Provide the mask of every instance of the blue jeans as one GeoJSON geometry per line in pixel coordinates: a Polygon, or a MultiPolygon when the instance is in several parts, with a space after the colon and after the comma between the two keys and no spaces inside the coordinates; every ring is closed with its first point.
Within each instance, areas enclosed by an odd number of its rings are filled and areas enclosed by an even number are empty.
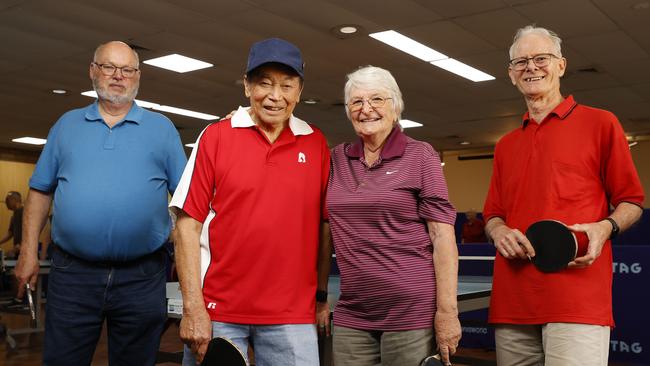
{"type": "Polygon", "coordinates": [[[52,255],[46,311],[43,364],[48,366],[61,365],[90,365],[103,325],[106,320],[108,337],[108,359],[110,365],[132,365],[137,366],[154,365],[166,316],[164,251],[159,251],[129,262],[102,263],[90,262],[75,257],[56,247],[52,255]]]}
{"type": "MultiPolygon", "coordinates": [[[[213,337],[224,337],[230,339],[248,358],[248,347],[249,341],[254,346],[255,366],[319,366],[319,360],[316,326],[312,324],[253,325],[226,323],[212,321],[212,327],[213,337]]],[[[189,348],[185,346],[184,351],[183,366],[196,366],[196,359],[189,348]]]]}

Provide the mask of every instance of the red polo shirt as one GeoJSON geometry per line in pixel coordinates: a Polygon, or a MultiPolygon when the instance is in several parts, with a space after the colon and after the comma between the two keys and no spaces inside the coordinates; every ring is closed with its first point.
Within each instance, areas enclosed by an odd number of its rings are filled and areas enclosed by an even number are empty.
{"type": "MultiPolygon", "coordinates": [[[[616,117],[610,112],[577,104],[570,95],[539,124],[524,114],[523,125],[502,138],[496,145],[492,180],[483,212],[486,221],[493,217],[501,217],[509,227],[525,232],[529,225],[538,220],[547,219],[559,220],[568,225],[601,221],[609,214],[609,204],[615,206],[624,201],[642,206],[644,195],[623,130],[616,117]]],[[[613,326],[611,290],[612,286],[612,256],[611,245],[609,240],[604,246],[601,254],[591,266],[583,269],[568,269],[555,273],[546,274],[539,271],[527,260],[508,260],[499,255],[495,258],[494,277],[489,319],[490,323],[541,324],[551,322],[569,322],[613,326]]],[[[585,235],[579,235],[578,256],[585,255],[588,241],[585,235]]]]}
{"type": "Polygon", "coordinates": [[[204,223],[200,241],[204,300],[211,319],[215,321],[248,324],[314,323],[315,319],[315,295],[317,283],[317,253],[319,241],[319,232],[330,163],[330,156],[326,141],[321,131],[292,116],[289,125],[272,145],[253,122],[245,109],[240,108],[231,120],[224,120],[210,125],[202,133],[197,142],[171,204],[182,209],[193,218],[204,223]]]}

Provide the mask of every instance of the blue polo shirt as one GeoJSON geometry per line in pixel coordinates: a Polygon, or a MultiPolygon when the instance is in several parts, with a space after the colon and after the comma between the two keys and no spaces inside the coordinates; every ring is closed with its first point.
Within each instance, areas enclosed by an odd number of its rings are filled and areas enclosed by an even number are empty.
{"type": "Polygon", "coordinates": [[[47,141],[29,183],[32,189],[54,194],[52,240],[64,250],[81,258],[92,261],[122,261],[137,258],[157,250],[167,240],[170,229],[170,220],[167,209],[168,195],[176,189],[186,163],[186,157],[177,131],[171,121],[163,115],[143,109],[134,103],[124,120],[109,128],[102,118],[96,102],[90,106],[65,113],[50,130],[47,141]]]}

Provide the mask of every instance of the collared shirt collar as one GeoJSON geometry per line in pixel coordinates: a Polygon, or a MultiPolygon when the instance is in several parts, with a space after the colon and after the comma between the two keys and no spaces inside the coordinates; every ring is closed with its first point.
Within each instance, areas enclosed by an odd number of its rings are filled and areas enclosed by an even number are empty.
{"type": "MultiPolygon", "coordinates": [[[[558,117],[559,119],[564,120],[571,112],[577,105],[572,95],[570,95],[551,111],[548,116],[553,115],[558,117]]],[[[522,128],[525,128],[531,120],[529,113],[530,112],[526,112],[523,117],[522,128]]]]}
{"type": "MultiPolygon", "coordinates": [[[[129,111],[125,117],[124,116],[124,121],[133,123],[140,124],[143,118],[144,111],[142,107],[138,106],[134,101],[129,111]]],[[[94,103],[87,107],[85,114],[85,119],[88,121],[102,121],[103,119],[99,111],[99,105],[97,99],[94,103]]]]}
{"type": "MultiPolygon", "coordinates": [[[[250,107],[242,107],[240,106],[231,119],[231,126],[234,128],[243,128],[255,126],[255,123],[252,119],[248,111],[249,111],[250,107]]],[[[294,136],[303,135],[308,135],[313,133],[313,129],[309,125],[308,123],[296,117],[292,114],[289,121],[289,127],[294,136]]]]}
{"type": "MultiPolygon", "coordinates": [[[[406,136],[399,127],[393,127],[393,129],[389,135],[385,144],[381,151],[380,156],[382,160],[398,157],[402,156],[406,148],[407,142],[406,136]]],[[[349,158],[359,158],[363,156],[363,141],[360,137],[355,143],[351,144],[345,153],[349,158]]]]}

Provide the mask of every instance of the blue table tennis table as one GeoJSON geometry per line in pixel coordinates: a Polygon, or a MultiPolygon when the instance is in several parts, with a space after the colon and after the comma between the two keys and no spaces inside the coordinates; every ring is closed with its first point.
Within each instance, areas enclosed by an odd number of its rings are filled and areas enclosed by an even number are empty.
{"type": "MultiPolygon", "coordinates": [[[[487,276],[459,276],[457,295],[459,312],[464,312],[487,308],[489,306],[492,284],[492,278],[487,276]]],[[[182,298],[178,282],[167,283],[168,315],[171,318],[180,318],[182,315],[182,298]]],[[[331,337],[323,338],[319,339],[320,366],[328,366],[332,365],[332,350],[331,337]]],[[[328,291],[328,301],[333,310],[340,294],[340,278],[337,274],[329,276],[328,291]]]]}
{"type": "MultiPolygon", "coordinates": [[[[491,293],[492,283],[492,278],[485,276],[459,276],[458,283],[457,296],[459,312],[463,312],[481,309],[488,307],[491,293]]],[[[329,277],[328,290],[328,301],[333,310],[340,294],[340,277],[333,275],[329,277]]]]}
{"type": "MultiPolygon", "coordinates": [[[[492,283],[492,278],[485,276],[459,276],[457,295],[459,312],[463,312],[481,309],[488,307],[491,293],[492,283]]],[[[167,284],[168,316],[174,318],[180,318],[182,314],[182,298],[178,282],[169,282],[167,284]]],[[[329,279],[328,292],[328,300],[333,309],[338,300],[340,293],[340,277],[336,275],[332,275],[329,279]]]]}

